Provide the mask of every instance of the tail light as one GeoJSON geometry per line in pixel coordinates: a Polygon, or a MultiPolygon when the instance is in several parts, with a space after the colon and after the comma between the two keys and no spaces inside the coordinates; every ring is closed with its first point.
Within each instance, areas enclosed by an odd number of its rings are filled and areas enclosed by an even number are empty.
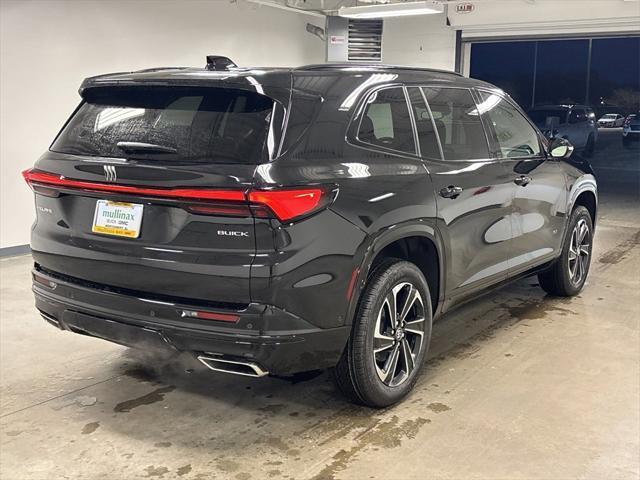
{"type": "Polygon", "coordinates": [[[263,190],[252,190],[248,192],[248,199],[252,205],[265,206],[281,221],[290,221],[316,212],[324,208],[332,201],[335,196],[335,191],[326,187],[315,187],[311,188],[294,188],[263,190]]]}
{"type": "Polygon", "coordinates": [[[281,221],[292,221],[312,214],[327,207],[335,198],[337,191],[335,187],[323,186],[243,190],[237,189],[195,188],[164,188],[124,185],[69,179],[60,175],[36,171],[30,169],[22,172],[25,181],[35,192],[49,196],[58,196],[61,190],[67,190],[94,193],[107,193],[180,200],[190,202],[184,207],[193,214],[208,215],[268,217],[274,216],[281,221]]]}

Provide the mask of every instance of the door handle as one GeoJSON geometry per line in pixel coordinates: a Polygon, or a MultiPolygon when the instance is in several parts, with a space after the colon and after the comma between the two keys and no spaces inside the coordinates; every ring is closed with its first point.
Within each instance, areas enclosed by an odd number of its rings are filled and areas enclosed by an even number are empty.
{"type": "Polygon", "coordinates": [[[528,176],[522,175],[514,179],[514,183],[520,186],[525,186],[529,184],[532,180],[532,178],[528,176]]]}
{"type": "Polygon", "coordinates": [[[462,193],[463,189],[462,187],[456,186],[451,185],[440,190],[439,195],[445,198],[455,199],[457,197],[462,193]]]}

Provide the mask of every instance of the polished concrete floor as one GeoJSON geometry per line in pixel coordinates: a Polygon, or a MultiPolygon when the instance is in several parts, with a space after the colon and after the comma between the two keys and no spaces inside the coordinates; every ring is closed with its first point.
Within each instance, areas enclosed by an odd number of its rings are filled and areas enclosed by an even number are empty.
{"type": "Polygon", "coordinates": [[[137,356],[130,350],[95,339],[57,331],[41,320],[34,310],[29,283],[29,256],[1,260],[0,385],[0,479],[222,479],[245,480],[269,478],[310,479],[639,479],[640,470],[640,151],[619,151],[619,131],[604,134],[594,164],[601,183],[601,209],[591,273],[585,290],[575,299],[546,298],[532,277],[459,309],[436,324],[430,357],[415,390],[401,405],[380,412],[350,405],[337,394],[325,372],[288,380],[271,378],[254,380],[195,369],[188,359],[172,362],[137,356]]]}

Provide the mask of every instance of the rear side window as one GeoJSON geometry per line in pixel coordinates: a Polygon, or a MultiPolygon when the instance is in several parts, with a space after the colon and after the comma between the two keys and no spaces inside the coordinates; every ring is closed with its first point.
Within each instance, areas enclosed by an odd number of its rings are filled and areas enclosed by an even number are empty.
{"type": "Polygon", "coordinates": [[[51,147],[54,152],[92,156],[130,158],[151,161],[165,161],[173,163],[232,163],[251,164],[260,163],[266,156],[266,145],[275,141],[269,135],[271,115],[274,109],[274,101],[268,97],[250,91],[215,88],[164,87],[117,87],[92,89],[86,92],[85,100],[51,147]]]}
{"type": "Polygon", "coordinates": [[[423,89],[433,116],[436,127],[441,143],[445,160],[462,160],[485,159],[490,157],[487,141],[477,108],[470,91],[467,89],[428,87],[423,89]]]}
{"type": "Polygon", "coordinates": [[[358,140],[376,146],[413,154],[416,153],[411,121],[403,89],[399,87],[377,90],[367,99],[366,106],[360,125],[358,133],[358,140]]]}
{"type": "Polygon", "coordinates": [[[513,158],[534,156],[540,154],[540,146],[538,136],[535,130],[522,114],[506,100],[497,94],[485,92],[480,92],[481,102],[478,107],[481,114],[487,117],[499,150],[499,156],[503,158],[513,158]]]}

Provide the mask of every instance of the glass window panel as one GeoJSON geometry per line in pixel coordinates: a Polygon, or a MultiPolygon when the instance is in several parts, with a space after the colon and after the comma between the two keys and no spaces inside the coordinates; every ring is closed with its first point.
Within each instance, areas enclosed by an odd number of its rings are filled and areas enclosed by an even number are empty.
{"type": "Polygon", "coordinates": [[[413,110],[421,153],[422,157],[433,159],[441,159],[440,151],[438,146],[437,135],[429,112],[419,88],[415,87],[408,88],[409,97],[413,110]]]}
{"type": "Polygon", "coordinates": [[[535,42],[526,41],[518,42],[504,42],[476,43],[472,44],[470,76],[493,84],[499,87],[509,94],[522,108],[530,108],[532,100],[535,47],[535,42]]]}
{"type": "Polygon", "coordinates": [[[250,91],[217,88],[152,86],[154,87],[117,87],[88,90],[85,101],[65,127],[51,148],[54,152],[93,156],[136,158],[142,161],[166,161],[176,163],[260,163],[263,159],[274,101],[270,98],[250,91]],[[146,149],[127,150],[123,144],[148,144],[146,149]]]}
{"type": "MultiPolygon", "coordinates": [[[[624,96],[619,92],[615,94],[616,90],[628,90],[640,93],[640,37],[596,39],[592,40],[592,48],[590,86],[590,105],[624,103],[624,96]]],[[[627,110],[624,105],[619,105],[623,110],[627,110]]]]}
{"type": "Polygon", "coordinates": [[[564,40],[542,41],[538,42],[537,67],[535,93],[535,103],[539,105],[544,104],[583,104],[585,101],[587,81],[588,49],[589,40],[584,39],[578,40],[564,40]]]}
{"type": "Polygon", "coordinates": [[[415,154],[415,144],[411,122],[403,88],[397,87],[376,91],[367,101],[367,106],[359,128],[358,139],[363,142],[382,147],[415,154]]]}
{"type": "Polygon", "coordinates": [[[469,90],[465,89],[431,87],[423,89],[433,116],[442,146],[445,160],[465,160],[489,158],[489,152],[485,134],[480,119],[477,107],[469,90]]]}
{"type": "Polygon", "coordinates": [[[506,100],[498,95],[485,92],[480,92],[482,101],[477,108],[491,123],[495,137],[499,147],[500,156],[504,158],[513,158],[534,156],[540,154],[540,147],[537,133],[524,116],[512,105],[506,100]]]}

